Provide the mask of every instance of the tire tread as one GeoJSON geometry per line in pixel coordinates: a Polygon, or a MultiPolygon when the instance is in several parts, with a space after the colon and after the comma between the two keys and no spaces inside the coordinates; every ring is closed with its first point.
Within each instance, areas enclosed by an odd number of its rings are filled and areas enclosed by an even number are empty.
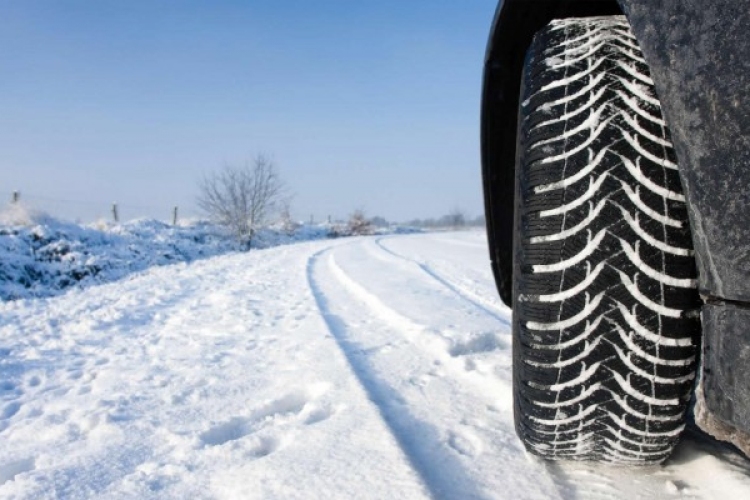
{"type": "Polygon", "coordinates": [[[545,458],[644,464],[661,462],[670,454],[681,432],[694,377],[700,326],[694,313],[701,303],[695,286],[696,272],[688,221],[675,155],[645,61],[624,17],[556,20],[536,35],[527,57],[519,125],[519,155],[514,262],[514,376],[517,430],[528,450],[545,458]]]}

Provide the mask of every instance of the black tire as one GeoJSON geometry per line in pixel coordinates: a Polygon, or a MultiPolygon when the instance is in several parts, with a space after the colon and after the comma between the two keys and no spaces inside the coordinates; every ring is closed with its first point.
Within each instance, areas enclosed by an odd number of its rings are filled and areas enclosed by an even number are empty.
{"type": "Polygon", "coordinates": [[[683,428],[694,377],[700,326],[697,314],[700,303],[688,219],[674,152],[646,64],[624,17],[556,20],[537,34],[526,58],[519,121],[514,257],[514,379],[516,428],[528,451],[548,459],[573,459],[639,464],[659,463],[669,456],[683,428]]]}

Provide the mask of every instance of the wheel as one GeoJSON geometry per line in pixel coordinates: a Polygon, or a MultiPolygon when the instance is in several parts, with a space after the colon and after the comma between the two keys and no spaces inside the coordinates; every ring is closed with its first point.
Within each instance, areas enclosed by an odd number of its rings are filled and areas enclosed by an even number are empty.
{"type": "Polygon", "coordinates": [[[515,419],[517,432],[529,451],[548,459],[572,459],[641,464],[660,463],[670,454],[683,428],[694,377],[700,326],[697,312],[700,305],[688,218],[674,152],[646,64],[624,17],[555,20],[536,35],[525,62],[520,112],[515,219],[513,301],[515,419]]]}

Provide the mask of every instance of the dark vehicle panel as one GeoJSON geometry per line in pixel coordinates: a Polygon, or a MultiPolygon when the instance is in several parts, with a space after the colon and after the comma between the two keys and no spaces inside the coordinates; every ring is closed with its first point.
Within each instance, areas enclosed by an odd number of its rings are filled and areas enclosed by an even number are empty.
{"type": "Polygon", "coordinates": [[[750,301],[750,31],[750,2],[733,0],[700,1],[696,0],[623,0],[623,7],[649,64],[678,155],[683,186],[688,199],[699,276],[699,288],[704,296],[730,301],[750,301]]]}

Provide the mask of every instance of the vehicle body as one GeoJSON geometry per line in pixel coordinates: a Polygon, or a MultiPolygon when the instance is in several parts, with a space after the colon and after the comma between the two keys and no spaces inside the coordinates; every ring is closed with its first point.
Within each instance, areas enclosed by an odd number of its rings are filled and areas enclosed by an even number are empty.
{"type": "Polygon", "coordinates": [[[728,440],[750,455],[750,33],[750,1],[746,0],[559,0],[500,0],[496,13],[485,58],[481,134],[485,207],[492,268],[500,296],[505,304],[514,307],[514,250],[518,236],[513,226],[516,209],[516,178],[519,159],[518,143],[520,90],[526,55],[535,34],[554,19],[625,14],[647,64],[677,156],[694,250],[700,306],[702,333],[696,388],[695,417],[699,427],[720,439],[728,440]]]}

